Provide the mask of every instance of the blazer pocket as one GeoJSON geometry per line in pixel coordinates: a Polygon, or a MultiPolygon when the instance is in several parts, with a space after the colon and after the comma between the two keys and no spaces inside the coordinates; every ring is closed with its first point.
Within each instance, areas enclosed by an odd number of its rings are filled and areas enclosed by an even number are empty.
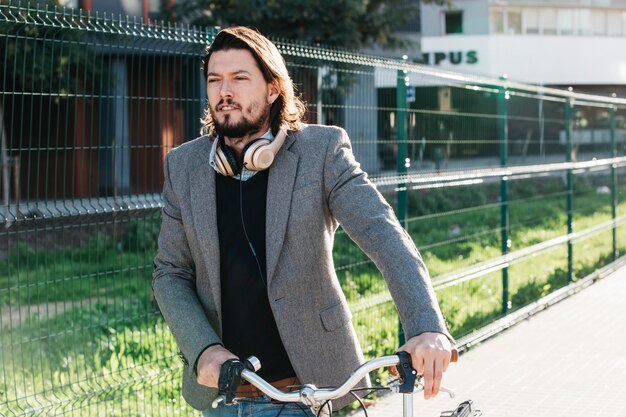
{"type": "Polygon", "coordinates": [[[348,324],[352,318],[352,314],[347,305],[341,302],[338,303],[321,311],[320,312],[320,316],[323,326],[327,332],[333,331],[348,324]]]}

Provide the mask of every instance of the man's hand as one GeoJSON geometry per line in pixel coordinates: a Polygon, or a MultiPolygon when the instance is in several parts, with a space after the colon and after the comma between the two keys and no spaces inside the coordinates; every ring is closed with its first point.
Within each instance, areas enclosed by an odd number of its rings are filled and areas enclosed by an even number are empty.
{"type": "Polygon", "coordinates": [[[197,383],[213,388],[217,388],[220,374],[221,367],[223,363],[230,359],[237,359],[239,358],[220,345],[214,345],[205,349],[198,360],[197,367],[197,383]]]}
{"type": "Polygon", "coordinates": [[[446,371],[450,361],[452,348],[449,339],[442,333],[426,332],[410,339],[402,346],[397,351],[407,351],[411,357],[412,367],[417,371],[417,375],[424,375],[424,398],[428,399],[437,395],[439,391],[443,373],[446,371]]]}

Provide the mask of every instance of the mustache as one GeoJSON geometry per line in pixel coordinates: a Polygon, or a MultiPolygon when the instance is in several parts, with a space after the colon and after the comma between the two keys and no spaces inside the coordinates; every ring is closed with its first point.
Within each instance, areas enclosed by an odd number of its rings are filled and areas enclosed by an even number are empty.
{"type": "Polygon", "coordinates": [[[217,103],[216,108],[217,109],[218,109],[222,106],[228,105],[230,106],[234,106],[240,108],[242,107],[236,102],[231,99],[222,99],[217,103]]]}

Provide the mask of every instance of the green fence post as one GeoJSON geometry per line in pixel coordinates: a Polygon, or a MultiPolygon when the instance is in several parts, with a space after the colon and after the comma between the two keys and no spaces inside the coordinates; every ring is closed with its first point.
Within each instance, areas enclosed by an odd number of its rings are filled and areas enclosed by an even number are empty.
{"type": "MultiPolygon", "coordinates": [[[[509,93],[505,87],[500,87],[498,98],[498,133],[500,148],[500,165],[504,167],[508,166],[508,110],[507,101],[509,98],[509,93]]],[[[508,182],[508,178],[504,175],[501,180],[501,249],[502,255],[506,255],[510,249],[511,243],[508,236],[509,226],[508,182]]],[[[509,291],[508,286],[509,282],[508,267],[502,268],[502,314],[506,315],[509,308],[509,291]]],[[[507,78],[501,77],[502,81],[507,78]]]]}
{"type": "MultiPolygon", "coordinates": [[[[611,166],[611,194],[612,216],[613,221],[615,222],[617,215],[617,172],[616,165],[614,162],[611,166]]],[[[613,104],[610,111],[610,124],[611,146],[611,158],[615,158],[617,156],[616,147],[616,131],[615,118],[616,108],[613,104]]],[[[615,260],[619,257],[619,253],[617,241],[617,227],[614,222],[612,230],[613,252],[613,260],[615,260]]]]}
{"type": "MultiPolygon", "coordinates": [[[[397,133],[397,174],[399,178],[405,177],[407,172],[407,108],[406,91],[408,84],[408,79],[406,71],[398,69],[397,75],[396,103],[397,121],[396,119],[397,133]]],[[[406,183],[399,183],[397,190],[397,213],[398,219],[403,227],[408,230],[407,218],[407,202],[408,204],[406,183]]],[[[401,323],[399,321],[399,342],[402,346],[405,342],[405,337],[401,323]]]]}
{"type": "MultiPolygon", "coordinates": [[[[398,70],[397,88],[396,92],[397,110],[397,173],[399,178],[406,176],[407,170],[407,109],[406,90],[408,83],[408,78],[405,71],[398,70]]],[[[397,216],[403,227],[407,229],[406,213],[407,215],[407,191],[405,182],[398,185],[397,200],[397,216]]]]}
{"type": "MultiPolygon", "coordinates": [[[[566,145],[566,162],[572,162],[572,156],[571,135],[572,131],[571,108],[571,100],[568,96],[565,101],[565,123],[566,145]]],[[[567,169],[567,204],[567,230],[568,234],[573,234],[573,173],[571,169],[567,169]]],[[[568,282],[572,282],[573,278],[573,244],[571,238],[568,241],[568,273],[567,271],[568,282]]]]}

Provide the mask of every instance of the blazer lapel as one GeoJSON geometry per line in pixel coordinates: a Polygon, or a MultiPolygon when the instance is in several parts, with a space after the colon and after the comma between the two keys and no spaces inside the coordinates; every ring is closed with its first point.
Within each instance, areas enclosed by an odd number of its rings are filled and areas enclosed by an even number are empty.
{"type": "Polygon", "coordinates": [[[277,154],[275,159],[269,171],[266,208],[266,246],[267,280],[268,288],[271,283],[279,257],[284,240],[290,209],[293,188],[297,171],[299,157],[288,149],[293,142],[293,132],[287,138],[281,149],[277,154]]]}
{"type": "MultiPolygon", "coordinates": [[[[218,312],[221,312],[220,259],[218,230],[217,225],[215,178],[216,173],[207,161],[196,168],[190,174],[191,203],[193,216],[193,222],[197,238],[203,254],[215,307],[218,312]]],[[[220,323],[221,328],[221,314],[218,314],[220,323]]]]}

